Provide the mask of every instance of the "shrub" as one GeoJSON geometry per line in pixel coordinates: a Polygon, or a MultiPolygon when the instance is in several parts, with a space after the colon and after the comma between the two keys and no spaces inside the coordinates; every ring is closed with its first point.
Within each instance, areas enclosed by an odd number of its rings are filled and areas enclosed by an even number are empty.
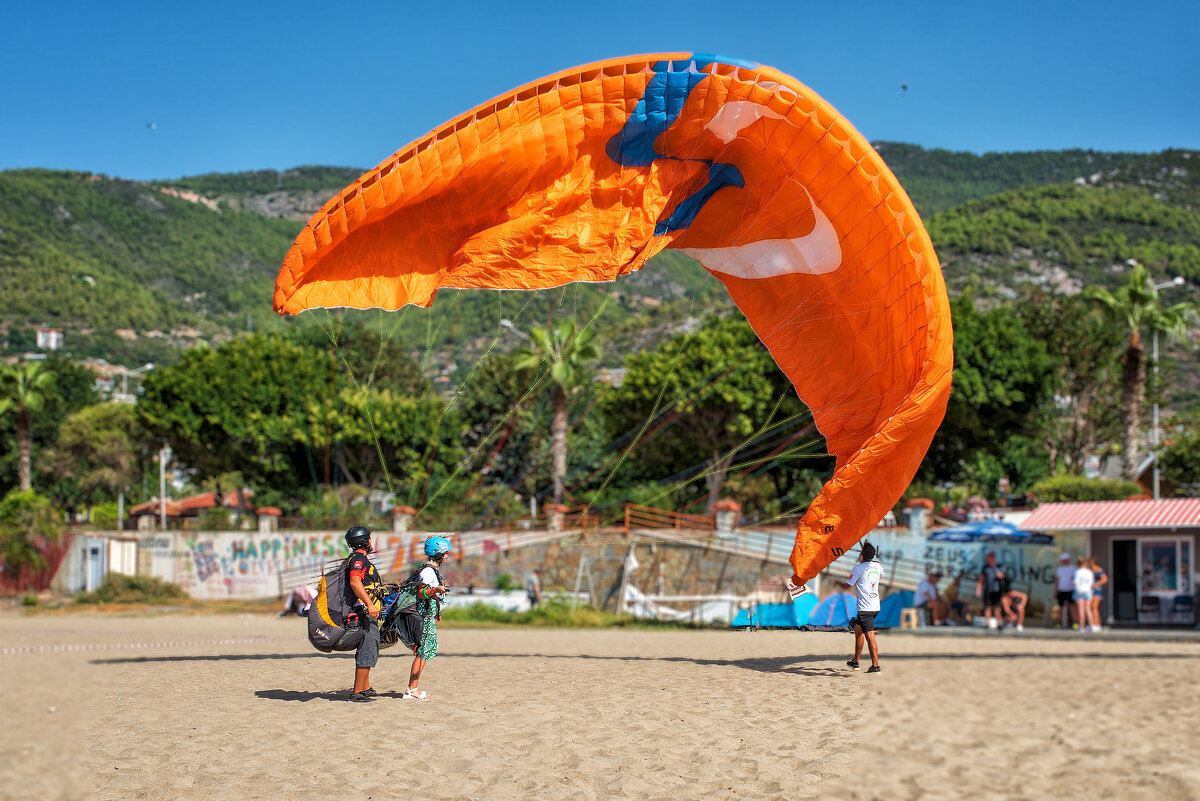
{"type": "Polygon", "coordinates": [[[1060,475],[1043,479],[1032,486],[1031,493],[1040,502],[1063,502],[1120,500],[1133,496],[1143,494],[1142,488],[1134,482],[1115,479],[1092,479],[1071,475],[1060,475]]]}
{"type": "Polygon", "coordinates": [[[0,502],[0,559],[5,570],[14,575],[24,568],[35,570],[44,568],[47,564],[40,547],[44,543],[57,541],[61,536],[63,529],[61,517],[49,499],[30,490],[24,492],[12,490],[0,502]]]}
{"type": "Polygon", "coordinates": [[[94,506],[91,510],[91,522],[94,528],[101,530],[115,530],[117,527],[117,518],[118,506],[116,502],[108,502],[94,506]]]}
{"type": "Polygon", "coordinates": [[[23,606],[28,607],[37,606],[39,602],[37,596],[32,593],[26,593],[21,596],[20,601],[23,606]]]}
{"type": "Polygon", "coordinates": [[[188,596],[179,585],[150,576],[133,576],[110,573],[98,589],[91,592],[82,592],[76,595],[75,602],[83,604],[110,603],[143,603],[147,604],[170,603],[187,600],[188,596]]]}
{"type": "Polygon", "coordinates": [[[517,582],[513,579],[511,575],[506,573],[502,573],[496,577],[494,584],[495,588],[501,591],[506,591],[519,588],[517,582]]]}

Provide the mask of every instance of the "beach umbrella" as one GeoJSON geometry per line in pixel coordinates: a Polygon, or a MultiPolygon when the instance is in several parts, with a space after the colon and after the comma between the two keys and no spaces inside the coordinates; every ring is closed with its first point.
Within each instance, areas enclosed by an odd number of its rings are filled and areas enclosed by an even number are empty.
{"type": "Polygon", "coordinates": [[[928,541],[945,542],[972,543],[987,542],[1013,544],[1044,545],[1051,545],[1055,542],[1052,536],[1042,533],[1025,531],[1013,524],[1002,520],[984,520],[967,523],[963,525],[939,529],[930,534],[928,541]]]}

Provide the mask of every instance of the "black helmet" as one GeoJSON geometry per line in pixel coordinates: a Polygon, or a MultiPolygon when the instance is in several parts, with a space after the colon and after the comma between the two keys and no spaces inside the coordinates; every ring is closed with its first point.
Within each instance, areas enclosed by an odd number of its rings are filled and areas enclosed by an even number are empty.
{"type": "Polygon", "coordinates": [[[353,526],[346,532],[345,537],[346,542],[352,549],[361,548],[366,548],[370,551],[371,534],[370,530],[363,526],[353,526]]]}

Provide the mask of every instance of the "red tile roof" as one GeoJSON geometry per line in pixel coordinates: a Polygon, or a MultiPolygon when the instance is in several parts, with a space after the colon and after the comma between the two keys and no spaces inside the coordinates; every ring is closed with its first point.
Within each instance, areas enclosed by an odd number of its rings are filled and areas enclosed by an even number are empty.
{"type": "Polygon", "coordinates": [[[1180,528],[1200,528],[1200,498],[1175,498],[1158,500],[1144,499],[1117,501],[1059,503],[1043,503],[1027,518],[1021,522],[1021,529],[1033,531],[1180,528]]]}

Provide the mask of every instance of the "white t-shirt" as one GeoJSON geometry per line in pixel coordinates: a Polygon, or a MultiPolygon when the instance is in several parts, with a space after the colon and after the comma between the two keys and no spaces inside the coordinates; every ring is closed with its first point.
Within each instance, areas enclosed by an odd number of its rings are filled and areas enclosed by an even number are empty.
{"type": "Polygon", "coordinates": [[[440,586],[436,571],[430,566],[425,566],[421,571],[419,575],[419,583],[432,587],[440,586]]]}
{"type": "Polygon", "coordinates": [[[913,603],[914,607],[918,607],[924,603],[937,599],[937,592],[936,587],[930,580],[926,579],[919,584],[914,593],[913,603]]]}
{"type": "Polygon", "coordinates": [[[1057,591],[1071,591],[1074,586],[1074,580],[1076,568],[1070,565],[1061,565],[1057,568],[1056,575],[1056,587],[1057,591]]]}
{"type": "Polygon", "coordinates": [[[1094,583],[1094,575],[1090,568],[1086,566],[1077,568],[1073,577],[1073,585],[1075,592],[1086,593],[1091,593],[1094,583]]]}
{"type": "Polygon", "coordinates": [[[882,567],[878,561],[857,563],[852,570],[849,578],[846,583],[854,587],[857,603],[857,609],[861,612],[878,612],[880,608],[880,601],[878,588],[882,578],[882,567]]]}

